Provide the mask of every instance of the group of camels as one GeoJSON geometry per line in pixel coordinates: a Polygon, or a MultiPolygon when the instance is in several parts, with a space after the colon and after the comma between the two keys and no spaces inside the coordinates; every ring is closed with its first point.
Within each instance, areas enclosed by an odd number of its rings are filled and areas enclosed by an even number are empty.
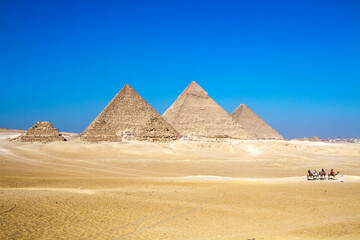
{"type": "Polygon", "coordinates": [[[326,179],[326,175],[328,176],[328,180],[332,179],[336,179],[335,178],[340,172],[335,173],[333,169],[327,174],[326,173],[326,172],[323,168],[320,172],[316,172],[316,170],[315,169],[313,174],[309,169],[307,175],[307,180],[324,180],[326,179]]]}

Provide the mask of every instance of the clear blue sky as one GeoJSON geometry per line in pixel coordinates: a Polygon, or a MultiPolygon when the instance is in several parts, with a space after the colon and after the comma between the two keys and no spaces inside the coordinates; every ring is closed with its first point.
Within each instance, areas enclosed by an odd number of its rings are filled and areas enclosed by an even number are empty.
{"type": "Polygon", "coordinates": [[[39,120],[49,120],[61,131],[82,132],[127,82],[161,114],[167,109],[190,82],[195,81],[207,91],[211,97],[230,113],[241,103],[245,103],[286,138],[319,136],[324,137],[360,137],[360,1],[354,0],[255,1],[214,1],[208,0],[152,1],[29,1],[1,0],[0,5],[0,127],[26,129],[39,120]]]}

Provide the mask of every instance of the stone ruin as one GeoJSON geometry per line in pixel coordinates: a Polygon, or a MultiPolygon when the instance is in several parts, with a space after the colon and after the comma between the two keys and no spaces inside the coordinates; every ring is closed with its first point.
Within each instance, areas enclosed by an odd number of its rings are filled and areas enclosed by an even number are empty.
{"type": "Polygon", "coordinates": [[[18,138],[22,142],[42,142],[44,143],[58,141],[65,141],[65,138],[59,134],[58,129],[54,128],[52,124],[53,123],[51,123],[47,121],[38,121],[40,122],[36,122],[34,126],[30,128],[18,138]]]}
{"type": "Polygon", "coordinates": [[[141,141],[160,142],[176,140],[179,136],[178,132],[155,111],[130,85],[125,85],[88,127],[81,135],[82,140],[90,142],[96,142],[103,141],[116,142],[132,140],[141,141]]]}

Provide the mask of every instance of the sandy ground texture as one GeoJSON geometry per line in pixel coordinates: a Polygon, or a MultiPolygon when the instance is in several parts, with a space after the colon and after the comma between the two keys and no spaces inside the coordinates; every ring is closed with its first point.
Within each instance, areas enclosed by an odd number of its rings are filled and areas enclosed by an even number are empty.
{"type": "Polygon", "coordinates": [[[70,141],[45,144],[12,142],[5,141],[7,135],[13,135],[17,132],[0,129],[0,239],[270,239],[360,239],[360,144],[335,144],[293,141],[243,141],[211,142],[179,141],[165,144],[143,143],[109,143],[91,144],[82,142],[75,138],[70,141]],[[345,182],[340,183],[340,175],[336,180],[306,181],[305,174],[307,169],[322,168],[333,168],[344,174],[345,182]]]}

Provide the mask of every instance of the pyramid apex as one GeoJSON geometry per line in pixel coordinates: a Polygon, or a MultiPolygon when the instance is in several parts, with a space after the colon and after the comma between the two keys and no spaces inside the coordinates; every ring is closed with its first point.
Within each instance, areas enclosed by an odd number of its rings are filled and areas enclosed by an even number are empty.
{"type": "Polygon", "coordinates": [[[122,92],[124,91],[129,92],[136,92],[136,90],[128,84],[125,84],[121,90],[119,91],[122,92]]]}
{"type": "Polygon", "coordinates": [[[196,95],[197,96],[201,96],[205,97],[208,96],[207,92],[202,88],[194,81],[192,81],[184,91],[183,93],[188,94],[196,95]]]}
{"type": "Polygon", "coordinates": [[[197,87],[202,88],[194,81],[192,81],[189,85],[189,87],[197,87]]]}
{"type": "Polygon", "coordinates": [[[239,107],[244,108],[251,109],[245,104],[240,104],[239,107]]]}
{"type": "Polygon", "coordinates": [[[238,105],[238,106],[233,112],[233,113],[230,114],[232,115],[236,114],[236,112],[242,111],[244,109],[249,109],[245,104],[242,104],[238,105]]]}

